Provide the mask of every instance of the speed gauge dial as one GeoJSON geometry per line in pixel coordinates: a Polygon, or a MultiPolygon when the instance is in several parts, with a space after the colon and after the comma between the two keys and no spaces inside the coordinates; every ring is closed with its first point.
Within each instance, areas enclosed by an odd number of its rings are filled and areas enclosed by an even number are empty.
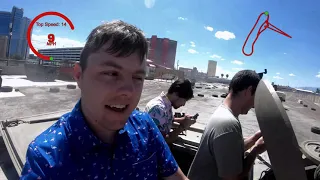
{"type": "MultiPolygon", "coordinates": [[[[53,57],[47,56],[44,55],[38,52],[34,47],[31,40],[31,31],[33,27],[36,23],[37,26],[44,27],[42,26],[49,27],[65,26],[69,25],[72,31],[73,29],[74,31],[74,26],[72,22],[69,18],[62,14],[58,12],[55,12],[51,11],[49,12],[45,12],[40,14],[33,19],[30,24],[28,28],[27,34],[27,38],[28,44],[32,52],[39,58],[43,60],[53,60],[53,57]],[[58,22],[52,23],[46,22],[44,23],[38,22],[39,19],[46,16],[57,16],[61,18],[67,22],[58,22]]],[[[48,34],[48,40],[46,43],[46,45],[50,46],[51,45],[56,45],[55,39],[55,35],[53,34],[48,34]]]]}

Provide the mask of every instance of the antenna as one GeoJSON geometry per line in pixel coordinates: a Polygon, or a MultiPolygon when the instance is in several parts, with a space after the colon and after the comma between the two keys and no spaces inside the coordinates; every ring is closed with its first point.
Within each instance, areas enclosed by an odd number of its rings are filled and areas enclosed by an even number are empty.
{"type": "Polygon", "coordinates": [[[179,70],[179,60],[177,60],[177,70],[179,70]]]}

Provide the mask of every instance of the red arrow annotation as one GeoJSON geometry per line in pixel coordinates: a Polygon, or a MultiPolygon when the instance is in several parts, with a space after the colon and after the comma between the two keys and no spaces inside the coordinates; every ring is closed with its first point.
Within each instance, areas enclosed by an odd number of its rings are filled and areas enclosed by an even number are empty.
{"type": "Polygon", "coordinates": [[[292,38],[292,37],[281,30],[270,23],[269,22],[269,16],[270,16],[268,12],[267,11],[262,13],[261,13],[256,21],[255,25],[253,27],[247,37],[242,48],[242,50],[243,54],[247,56],[251,56],[253,54],[254,50],[254,46],[256,42],[261,34],[263,32],[268,28],[287,37],[292,38]],[[267,17],[267,18],[264,22],[260,27],[255,39],[254,40],[252,44],[251,51],[249,54],[245,53],[244,49],[249,38],[251,34],[255,28],[260,19],[262,15],[266,15],[267,17]]]}

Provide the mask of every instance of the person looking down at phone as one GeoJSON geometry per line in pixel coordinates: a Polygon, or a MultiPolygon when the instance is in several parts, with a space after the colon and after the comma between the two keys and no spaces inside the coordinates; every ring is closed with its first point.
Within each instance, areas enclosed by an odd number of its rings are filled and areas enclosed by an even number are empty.
{"type": "Polygon", "coordinates": [[[157,97],[148,102],[146,106],[145,110],[151,117],[159,129],[168,144],[172,143],[177,139],[178,135],[195,123],[195,120],[193,120],[191,115],[186,115],[179,118],[175,118],[172,111],[172,108],[177,109],[185,105],[187,101],[193,98],[193,92],[191,82],[188,80],[177,80],[173,83],[172,83],[167,93],[163,92],[157,97]],[[170,132],[173,122],[178,122],[180,125],[174,130],[170,132]]]}

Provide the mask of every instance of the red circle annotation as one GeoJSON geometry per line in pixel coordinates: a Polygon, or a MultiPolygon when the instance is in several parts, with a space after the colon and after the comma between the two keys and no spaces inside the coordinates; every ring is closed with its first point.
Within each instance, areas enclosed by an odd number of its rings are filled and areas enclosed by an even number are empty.
{"type": "Polygon", "coordinates": [[[35,55],[41,59],[46,60],[50,60],[50,56],[47,56],[43,55],[36,50],[33,45],[31,41],[31,32],[32,28],[37,21],[38,20],[43,17],[51,15],[60,17],[66,21],[69,25],[72,30],[74,30],[74,26],[71,20],[66,16],[61,13],[57,12],[49,11],[50,12],[45,12],[40,14],[33,19],[30,24],[27,31],[27,41],[30,48],[35,55]]]}
{"type": "Polygon", "coordinates": [[[260,14],[257,19],[256,22],[248,35],[243,45],[242,49],[242,53],[247,56],[251,56],[253,54],[254,50],[254,46],[256,42],[261,34],[263,32],[268,28],[287,37],[289,38],[293,38],[291,36],[281,30],[270,23],[269,22],[269,16],[270,16],[268,12],[264,12],[260,14]],[[245,53],[244,49],[248,40],[251,35],[251,34],[256,27],[256,26],[260,19],[262,15],[266,15],[267,17],[267,18],[264,22],[260,27],[256,36],[252,44],[251,48],[251,52],[248,54],[249,53],[245,53]]]}

